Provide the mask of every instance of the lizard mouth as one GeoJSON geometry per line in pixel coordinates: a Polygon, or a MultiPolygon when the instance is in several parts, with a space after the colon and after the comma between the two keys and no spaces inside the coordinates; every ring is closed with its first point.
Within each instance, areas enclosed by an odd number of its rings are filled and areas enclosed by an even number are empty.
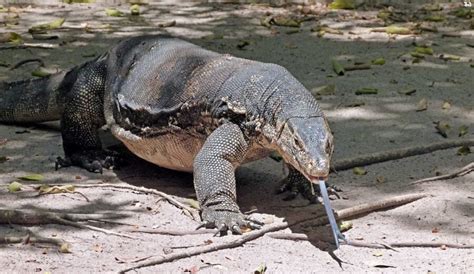
{"type": "Polygon", "coordinates": [[[328,177],[327,175],[325,176],[315,176],[307,175],[308,179],[314,184],[318,184],[318,183],[320,180],[327,181],[328,177]]]}

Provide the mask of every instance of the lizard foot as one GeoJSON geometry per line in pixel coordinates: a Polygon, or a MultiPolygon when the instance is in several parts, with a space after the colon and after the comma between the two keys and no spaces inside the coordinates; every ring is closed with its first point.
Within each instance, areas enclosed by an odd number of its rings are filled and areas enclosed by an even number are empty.
{"type": "Polygon", "coordinates": [[[85,169],[89,171],[89,172],[100,173],[102,174],[104,168],[108,169],[117,167],[117,165],[120,161],[119,155],[117,152],[106,150],[89,150],[67,156],[63,159],[62,157],[57,157],[55,164],[55,169],[57,170],[62,167],[77,166],[85,169]]]}
{"type": "Polygon", "coordinates": [[[219,211],[207,208],[202,210],[202,215],[203,223],[197,229],[204,227],[209,228],[216,228],[219,230],[215,235],[220,234],[220,236],[226,235],[229,229],[233,234],[242,234],[241,227],[247,227],[253,229],[259,229],[262,227],[263,223],[251,219],[247,216],[239,212],[227,211],[219,211]]]}
{"type": "MultiPolygon", "coordinates": [[[[289,201],[294,199],[300,194],[305,198],[310,201],[311,204],[319,203],[318,198],[320,195],[319,186],[317,190],[314,189],[314,185],[307,180],[307,179],[303,177],[299,178],[291,177],[293,176],[288,176],[287,178],[283,179],[279,188],[277,192],[279,194],[289,192],[289,194],[282,199],[286,201],[289,201]]],[[[342,197],[337,193],[343,190],[334,186],[330,186],[326,189],[331,196],[335,196],[338,200],[342,197]]]]}

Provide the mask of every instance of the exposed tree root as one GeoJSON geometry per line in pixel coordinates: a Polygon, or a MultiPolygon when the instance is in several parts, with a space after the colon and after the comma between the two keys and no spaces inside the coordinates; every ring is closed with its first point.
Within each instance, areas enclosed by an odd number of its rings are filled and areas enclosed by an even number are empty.
{"type": "Polygon", "coordinates": [[[471,163],[454,172],[448,174],[427,178],[421,179],[410,183],[410,185],[419,184],[438,180],[451,179],[457,177],[463,176],[473,171],[474,171],[474,162],[471,163]]]}
{"type": "Polygon", "coordinates": [[[97,214],[93,214],[88,216],[86,215],[79,217],[80,214],[52,213],[54,212],[42,212],[30,210],[20,210],[0,208],[0,224],[5,224],[28,225],[28,226],[46,224],[58,224],[97,231],[107,234],[112,235],[129,238],[135,238],[135,237],[105,229],[79,223],[76,221],[85,221],[94,219],[94,220],[98,221],[98,219],[91,218],[97,216],[97,214]]]}
{"type": "Polygon", "coordinates": [[[123,184],[117,184],[104,183],[100,184],[84,184],[74,185],[75,187],[86,188],[107,188],[124,189],[131,190],[143,193],[157,195],[165,199],[170,203],[183,210],[191,216],[195,221],[200,221],[200,218],[198,212],[190,207],[180,202],[176,199],[172,197],[172,196],[160,191],[143,187],[140,187],[123,184]]]}
{"type": "Polygon", "coordinates": [[[439,150],[447,149],[455,147],[466,146],[474,146],[474,139],[464,139],[462,140],[450,140],[442,142],[434,143],[422,146],[417,146],[405,148],[386,151],[347,159],[343,159],[338,161],[334,161],[332,165],[332,169],[337,171],[346,170],[351,168],[373,164],[382,162],[404,158],[412,156],[424,154],[433,152],[439,150]]]}
{"type": "MultiPolygon", "coordinates": [[[[145,262],[136,265],[122,270],[118,273],[123,273],[140,268],[150,266],[156,265],[180,259],[224,249],[237,247],[242,245],[247,242],[254,240],[268,233],[285,229],[291,226],[302,222],[309,221],[315,222],[319,225],[329,224],[326,216],[313,219],[315,218],[309,218],[288,223],[286,222],[265,227],[261,229],[247,233],[235,240],[230,242],[213,244],[202,247],[193,248],[182,252],[165,255],[158,259],[145,262]]],[[[421,194],[413,194],[407,195],[399,196],[376,202],[364,204],[338,211],[335,212],[338,220],[348,219],[375,211],[389,208],[405,204],[425,197],[427,195],[421,194]]]]}

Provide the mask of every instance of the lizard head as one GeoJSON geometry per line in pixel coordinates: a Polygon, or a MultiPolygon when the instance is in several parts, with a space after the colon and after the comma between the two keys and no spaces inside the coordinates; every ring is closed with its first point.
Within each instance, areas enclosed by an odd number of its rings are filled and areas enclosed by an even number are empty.
{"type": "Polygon", "coordinates": [[[276,141],[277,149],[285,161],[290,164],[302,173],[308,180],[313,181],[317,179],[326,179],[329,174],[330,162],[333,151],[333,137],[325,117],[320,116],[318,117],[297,117],[291,118],[281,125],[279,137],[276,141]]]}

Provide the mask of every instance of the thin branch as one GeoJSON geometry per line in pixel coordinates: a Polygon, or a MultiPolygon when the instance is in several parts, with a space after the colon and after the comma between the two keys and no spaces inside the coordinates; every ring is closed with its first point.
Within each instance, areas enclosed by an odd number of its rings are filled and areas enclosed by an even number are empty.
{"type": "MultiPolygon", "coordinates": [[[[308,218],[288,223],[286,222],[265,227],[261,229],[247,233],[235,240],[229,242],[213,244],[202,247],[193,248],[179,253],[174,253],[163,256],[159,259],[144,262],[122,270],[118,273],[123,273],[140,268],[156,265],[184,258],[229,248],[234,248],[242,245],[245,243],[261,237],[267,233],[282,230],[288,228],[293,225],[307,221],[316,221],[317,224],[322,225],[329,223],[326,216],[325,216],[314,219],[315,218],[308,218]]],[[[347,219],[369,213],[376,210],[380,210],[393,207],[398,205],[402,205],[425,197],[427,195],[421,194],[412,194],[410,195],[406,195],[394,197],[384,200],[360,205],[336,212],[336,215],[339,220],[347,219]]]]}
{"type": "Polygon", "coordinates": [[[42,43],[22,43],[24,44],[14,45],[10,45],[2,46],[1,45],[0,50],[15,49],[22,49],[33,48],[52,49],[57,48],[60,46],[58,44],[42,43]]]}
{"type": "Polygon", "coordinates": [[[461,244],[442,242],[405,242],[383,243],[368,243],[352,241],[347,241],[346,245],[357,247],[375,248],[382,249],[405,248],[416,247],[439,248],[449,248],[466,249],[470,249],[474,248],[474,244],[461,244]]]}
{"type": "MultiPolygon", "coordinates": [[[[58,224],[97,231],[101,232],[106,234],[119,236],[129,238],[135,238],[135,237],[105,229],[100,228],[93,226],[78,223],[70,219],[80,218],[76,215],[67,214],[48,212],[41,212],[29,210],[20,210],[0,208],[0,224],[34,225],[49,224],[58,224]]],[[[84,217],[83,220],[87,220],[84,217]]]]}
{"type": "Polygon", "coordinates": [[[18,62],[10,67],[10,70],[14,70],[25,64],[33,62],[38,62],[39,64],[39,66],[44,67],[45,65],[42,59],[38,58],[32,58],[30,59],[26,59],[18,62]]]}
{"type": "Polygon", "coordinates": [[[334,161],[332,165],[332,169],[338,171],[350,169],[355,167],[368,165],[392,160],[400,159],[412,156],[424,154],[433,152],[439,150],[447,149],[455,147],[466,146],[474,146],[474,139],[466,139],[464,140],[450,140],[421,146],[417,146],[400,149],[396,149],[382,152],[375,153],[347,159],[343,159],[338,161],[334,161]]]}
{"type": "Polygon", "coordinates": [[[180,236],[191,235],[210,234],[214,234],[219,231],[216,229],[209,229],[189,230],[175,230],[155,229],[132,229],[127,232],[136,233],[158,234],[161,235],[180,236]]]}
{"type": "Polygon", "coordinates": [[[459,169],[454,172],[448,174],[421,179],[410,183],[410,185],[418,184],[439,180],[451,179],[457,177],[463,176],[473,171],[474,171],[474,162],[471,163],[459,169]]]}
{"type": "Polygon", "coordinates": [[[102,184],[85,184],[75,185],[75,187],[88,188],[106,188],[125,189],[139,192],[148,194],[152,194],[157,195],[165,199],[172,204],[181,209],[187,212],[194,220],[199,221],[200,219],[199,215],[196,210],[192,209],[192,208],[185,205],[174,198],[172,196],[160,191],[153,189],[122,184],[112,184],[104,183],[102,184]]]}

